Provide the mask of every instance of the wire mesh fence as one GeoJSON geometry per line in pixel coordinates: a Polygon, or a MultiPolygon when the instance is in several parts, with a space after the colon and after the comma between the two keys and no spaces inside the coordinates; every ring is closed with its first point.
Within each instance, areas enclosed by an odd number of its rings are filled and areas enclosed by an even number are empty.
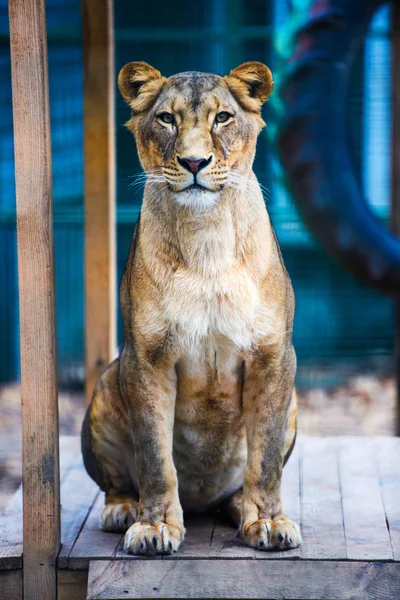
{"type": "MultiPolygon", "coordinates": [[[[336,266],[306,230],[287,191],[272,139],[280,104],[277,100],[267,104],[264,116],[268,126],[260,136],[254,168],[259,180],[268,191],[265,197],[296,292],[297,304],[294,339],[299,361],[299,385],[336,381],[351,371],[389,369],[393,349],[393,316],[391,301],[362,286],[336,266]]],[[[167,75],[186,70],[201,70],[224,74],[245,60],[259,60],[271,65],[278,80],[286,61],[291,25],[304,11],[307,0],[195,0],[191,3],[177,2],[174,8],[158,0],[148,3],[131,3],[115,0],[116,69],[130,60],[145,60],[167,75]]],[[[47,4],[53,168],[56,266],[58,351],[61,382],[82,384],[84,376],[83,193],[83,69],[80,1],[74,0],[49,0],[47,4]]],[[[390,194],[390,9],[385,5],[371,23],[370,32],[355,66],[347,109],[348,130],[355,168],[372,209],[384,222],[388,219],[390,194]]],[[[17,277],[10,65],[6,1],[0,1],[0,154],[0,290],[0,382],[17,381],[19,374],[17,277]]],[[[130,239],[140,208],[142,189],[130,187],[133,176],[141,171],[132,137],[123,125],[129,116],[127,106],[116,95],[118,280],[124,268],[130,239]]],[[[121,322],[119,316],[119,335],[121,340],[121,322]]]]}

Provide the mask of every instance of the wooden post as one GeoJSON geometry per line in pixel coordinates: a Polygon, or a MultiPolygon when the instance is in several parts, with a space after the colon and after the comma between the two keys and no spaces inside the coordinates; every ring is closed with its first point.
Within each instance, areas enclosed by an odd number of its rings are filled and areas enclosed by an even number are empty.
{"type": "Polygon", "coordinates": [[[84,83],[85,205],[85,286],[86,308],[86,398],[89,403],[96,381],[113,358],[116,350],[116,338],[115,213],[115,159],[114,90],[115,85],[113,39],[113,0],[83,0],[84,83]]]}
{"type": "Polygon", "coordinates": [[[58,420],[53,243],[51,163],[45,0],[9,0],[9,14],[11,51],[17,212],[19,293],[23,469],[23,560],[24,598],[31,600],[53,600],[57,597],[56,558],[60,544],[59,462],[58,449],[58,420]]]}
{"type": "MultiPolygon", "coordinates": [[[[392,182],[391,221],[393,233],[400,236],[400,71],[400,6],[398,2],[393,1],[391,6],[392,12],[392,117],[392,182]]],[[[396,361],[395,370],[397,378],[397,387],[396,434],[400,436],[400,296],[395,302],[395,333],[396,361]]]]}

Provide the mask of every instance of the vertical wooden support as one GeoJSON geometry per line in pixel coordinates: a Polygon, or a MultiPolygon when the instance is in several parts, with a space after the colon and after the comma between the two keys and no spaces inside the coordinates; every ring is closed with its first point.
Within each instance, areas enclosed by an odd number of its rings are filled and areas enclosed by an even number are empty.
{"type": "MultiPolygon", "coordinates": [[[[391,204],[392,208],[391,220],[393,232],[400,237],[400,4],[393,0],[392,5],[392,106],[392,200],[391,204]]],[[[395,302],[395,334],[396,356],[397,394],[397,414],[396,433],[400,436],[400,289],[399,296],[395,302]]]]}
{"type": "Polygon", "coordinates": [[[114,88],[115,84],[113,40],[113,0],[83,0],[84,83],[85,205],[85,285],[86,307],[86,397],[89,402],[96,381],[114,356],[116,348],[116,331],[115,232],[115,163],[114,88]]]}
{"type": "Polygon", "coordinates": [[[31,600],[53,600],[57,597],[56,558],[60,544],[60,525],[57,388],[52,203],[51,158],[45,6],[45,0],[9,0],[9,14],[11,50],[17,214],[19,300],[20,316],[22,430],[23,438],[23,528],[24,598],[31,600]]]}

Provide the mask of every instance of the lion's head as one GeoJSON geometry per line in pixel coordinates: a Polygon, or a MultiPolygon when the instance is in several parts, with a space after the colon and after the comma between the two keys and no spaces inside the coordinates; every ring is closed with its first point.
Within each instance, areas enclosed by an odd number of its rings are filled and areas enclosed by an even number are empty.
{"type": "Polygon", "coordinates": [[[123,67],[119,74],[118,82],[120,92],[131,108],[132,116],[127,125],[135,136],[140,160],[144,170],[153,181],[164,182],[180,205],[212,204],[226,185],[238,183],[241,174],[252,165],[257,137],[264,124],[260,114],[262,104],[266,101],[273,88],[272,72],[260,62],[245,62],[224,77],[212,74],[196,72],[185,72],[167,78],[145,62],[131,62],[123,67]]]}

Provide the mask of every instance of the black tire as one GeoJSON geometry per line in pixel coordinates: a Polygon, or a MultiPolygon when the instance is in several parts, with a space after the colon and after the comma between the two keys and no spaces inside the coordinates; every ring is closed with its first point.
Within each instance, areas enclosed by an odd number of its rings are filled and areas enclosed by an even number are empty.
{"type": "MultiPolygon", "coordinates": [[[[368,285],[392,296],[400,296],[400,242],[374,217],[362,195],[349,154],[345,117],[345,106],[350,70],[372,17],[384,0],[331,0],[297,32],[295,47],[290,69],[283,84],[281,93],[285,106],[285,117],[279,128],[278,145],[282,163],[286,171],[289,187],[307,225],[333,257],[345,268],[368,285]]],[[[320,3],[315,2],[313,9],[317,10],[320,3]]]]}

